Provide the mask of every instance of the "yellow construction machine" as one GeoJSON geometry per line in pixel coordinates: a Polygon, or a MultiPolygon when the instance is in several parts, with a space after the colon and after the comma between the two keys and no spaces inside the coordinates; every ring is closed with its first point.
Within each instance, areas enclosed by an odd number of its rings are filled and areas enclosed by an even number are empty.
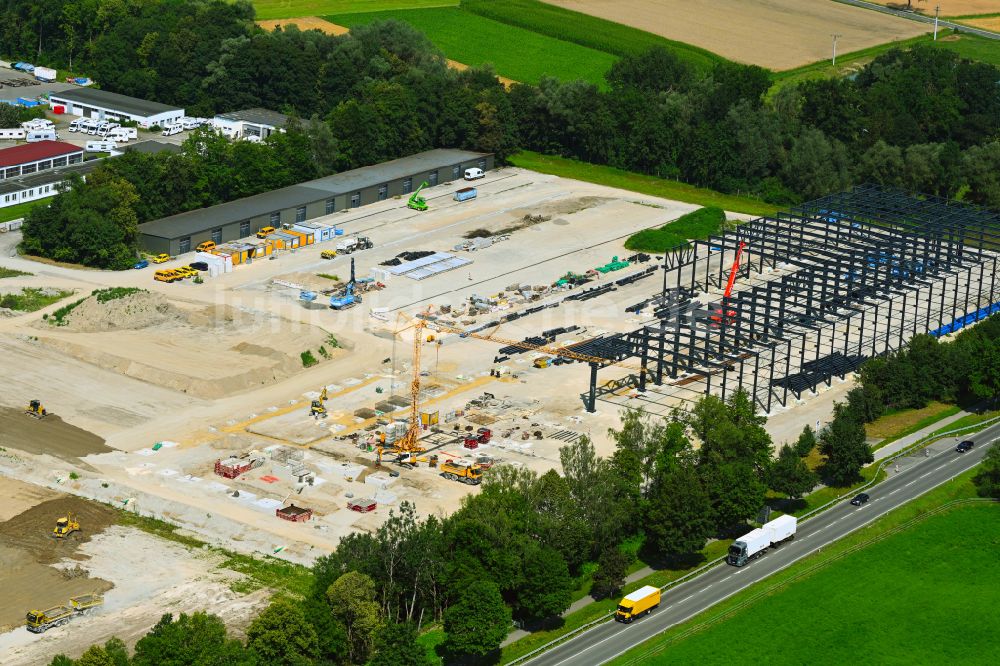
{"type": "Polygon", "coordinates": [[[50,628],[64,625],[77,615],[86,614],[103,604],[103,594],[87,594],[71,597],[68,605],[61,605],[44,610],[31,610],[26,615],[26,629],[33,633],[42,633],[50,628]]]}
{"type": "Polygon", "coordinates": [[[35,418],[42,419],[48,415],[48,411],[44,408],[39,400],[31,400],[29,404],[25,409],[25,414],[26,414],[35,418]]]}
{"type": "Polygon", "coordinates": [[[318,399],[311,402],[310,412],[310,416],[311,416],[317,419],[322,418],[326,418],[328,414],[326,408],[321,400],[318,399]]]}
{"type": "Polygon", "coordinates": [[[78,520],[71,513],[67,513],[67,516],[58,519],[52,533],[52,537],[61,539],[67,537],[73,533],[80,530],[80,525],[78,520]]]}

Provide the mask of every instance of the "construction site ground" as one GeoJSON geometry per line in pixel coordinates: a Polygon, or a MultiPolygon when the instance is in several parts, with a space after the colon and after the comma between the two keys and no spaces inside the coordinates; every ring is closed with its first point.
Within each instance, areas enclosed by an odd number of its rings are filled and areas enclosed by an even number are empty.
{"type": "MultiPolygon", "coordinates": [[[[456,326],[484,323],[529,306],[511,295],[510,286],[547,287],[569,271],[580,273],[630,254],[622,244],[631,233],[674,220],[695,206],[513,168],[503,168],[476,182],[478,198],[458,204],[451,194],[467,182],[446,183],[426,190],[430,210],[417,213],[397,198],[330,216],[346,233],[370,236],[375,248],[353,254],[359,278],[402,252],[444,251],[473,261],[470,265],[421,280],[392,275],[384,290],[365,292],[363,304],[343,312],[301,302],[295,287],[322,274],[348,279],[350,257],[320,258],[334,243],[320,243],[236,268],[202,284],[153,282],[151,270],[104,272],[38,263],[15,255],[20,233],[0,234],[0,265],[34,273],[0,281],[0,292],[34,286],[77,290],[74,301],[101,287],[136,287],[148,290],[103,305],[90,298],[57,327],[42,318],[66,302],[34,313],[0,317],[0,351],[6,362],[0,381],[0,479],[19,479],[19,505],[48,501],[49,493],[87,498],[175,523],[187,534],[236,552],[268,554],[305,564],[334,549],[344,534],[377,528],[401,501],[412,501],[420,515],[449,515],[474,488],[445,478],[424,463],[413,470],[376,462],[376,452],[367,443],[376,421],[408,418],[414,328],[408,328],[419,311],[463,310],[469,296],[488,298],[503,292],[494,312],[445,317],[456,326]],[[232,480],[213,474],[214,462],[252,452],[259,464],[232,480]],[[476,251],[454,250],[472,232],[508,238],[476,251]],[[313,519],[300,523],[277,519],[274,510],[290,504],[314,510],[313,519]],[[21,413],[29,399],[39,399],[52,415],[41,422],[21,413]],[[326,387],[328,418],[312,419],[308,408],[326,387]],[[348,510],[348,501],[374,497],[378,508],[370,514],[348,510]],[[298,356],[308,349],[319,363],[306,369],[298,356]],[[24,489],[24,483],[41,488],[37,497],[24,489]]],[[[442,459],[483,455],[543,472],[559,466],[559,448],[588,434],[602,455],[613,450],[607,431],[636,394],[627,389],[588,415],[581,399],[590,375],[585,363],[535,369],[533,351],[493,364],[501,344],[425,329],[423,336],[420,410],[440,414],[440,432],[426,433],[421,446],[442,459]],[[493,430],[493,440],[472,452],[461,447],[461,434],[479,426],[493,430]]],[[[111,632],[136,634],[152,609],[216,608],[211,585],[190,599],[157,581],[145,595],[122,577],[131,560],[140,573],[160,571],[180,588],[215,566],[200,559],[183,565],[184,554],[117,525],[78,543],[77,553],[91,556],[88,580],[101,581],[125,611],[103,625],[97,614],[87,644],[111,632]],[[112,566],[95,564],[113,550],[123,559],[112,566]],[[146,546],[164,560],[141,558],[146,546]]],[[[558,327],[581,327],[557,338],[564,345],[608,331],[631,331],[645,319],[624,309],[659,291],[663,272],[658,272],[592,300],[567,302],[500,326],[495,335],[516,340],[558,327]]],[[[820,394],[808,414],[785,410],[768,423],[778,441],[793,439],[804,423],[824,418],[839,386],[820,394]]],[[[257,600],[239,601],[222,581],[217,587],[237,618],[257,600]]],[[[6,623],[22,619],[28,599],[2,603],[6,623]]],[[[0,655],[27,640],[22,629],[0,638],[0,655]]],[[[597,277],[590,288],[651,265],[643,264],[597,277]]],[[[601,371],[601,382],[627,377],[632,370],[612,367],[601,371]]],[[[573,292],[539,290],[536,303],[558,300],[573,292]]],[[[56,516],[48,511],[37,523],[49,531],[56,516]]],[[[189,254],[163,265],[168,268],[193,261],[189,254]]]]}

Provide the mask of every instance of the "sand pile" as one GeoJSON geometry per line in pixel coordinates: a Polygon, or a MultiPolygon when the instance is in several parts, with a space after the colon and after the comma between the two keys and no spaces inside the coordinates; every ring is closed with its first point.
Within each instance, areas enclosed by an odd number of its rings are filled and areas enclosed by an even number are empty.
{"type": "Polygon", "coordinates": [[[78,332],[96,332],[116,330],[138,330],[171,322],[184,321],[184,314],[174,306],[161,294],[140,291],[121,297],[101,302],[98,296],[91,295],[73,309],[65,318],[61,329],[78,332]]]}

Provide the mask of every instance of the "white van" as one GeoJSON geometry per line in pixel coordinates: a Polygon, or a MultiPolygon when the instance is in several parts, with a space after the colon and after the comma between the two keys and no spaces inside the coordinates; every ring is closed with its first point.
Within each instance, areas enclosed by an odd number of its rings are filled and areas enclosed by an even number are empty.
{"type": "Polygon", "coordinates": [[[22,140],[26,138],[26,129],[10,128],[8,129],[0,129],[0,140],[22,140]]]}
{"type": "Polygon", "coordinates": [[[479,168],[469,168],[464,171],[464,180],[469,181],[484,178],[485,174],[483,170],[479,168]]]}
{"type": "Polygon", "coordinates": [[[118,148],[114,141],[88,141],[85,146],[85,150],[89,152],[109,152],[118,148]]]}
{"type": "Polygon", "coordinates": [[[114,131],[120,127],[120,125],[116,123],[109,123],[108,125],[103,127],[99,129],[98,135],[103,138],[107,138],[110,133],[114,131]]]}
{"type": "Polygon", "coordinates": [[[162,132],[162,136],[171,136],[180,133],[184,130],[183,126],[179,124],[169,125],[165,127],[162,132]]]}
{"type": "Polygon", "coordinates": [[[36,130],[28,131],[25,138],[27,142],[38,142],[48,140],[56,140],[59,138],[57,133],[51,129],[47,129],[45,130],[36,130]]]}
{"type": "Polygon", "coordinates": [[[80,131],[81,127],[86,119],[78,118],[70,122],[68,129],[69,132],[76,132],[80,131]]]}
{"type": "Polygon", "coordinates": [[[192,130],[200,127],[202,123],[201,119],[192,117],[185,117],[181,119],[181,127],[185,130],[192,130]]]}
{"type": "Polygon", "coordinates": [[[118,128],[112,129],[107,138],[111,140],[122,142],[127,142],[131,140],[137,139],[138,136],[136,127],[119,127],[118,128]]]}

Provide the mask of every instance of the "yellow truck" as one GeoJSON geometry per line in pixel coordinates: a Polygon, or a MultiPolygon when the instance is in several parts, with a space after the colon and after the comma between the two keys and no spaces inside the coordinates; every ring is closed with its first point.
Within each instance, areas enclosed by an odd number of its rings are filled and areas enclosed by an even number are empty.
{"type": "Polygon", "coordinates": [[[479,465],[474,463],[460,460],[453,460],[442,463],[440,467],[442,476],[447,479],[451,480],[460,481],[469,485],[479,485],[482,480],[482,470],[479,465]]]}
{"type": "Polygon", "coordinates": [[[615,615],[615,620],[625,623],[629,623],[636,618],[648,614],[660,605],[661,597],[661,592],[659,588],[651,586],[645,586],[623,597],[618,606],[615,615]]]}
{"type": "Polygon", "coordinates": [[[53,627],[64,625],[77,615],[83,614],[103,604],[103,596],[99,594],[86,594],[70,598],[69,604],[57,606],[44,610],[31,610],[26,615],[26,629],[34,633],[42,633],[53,627]]]}

